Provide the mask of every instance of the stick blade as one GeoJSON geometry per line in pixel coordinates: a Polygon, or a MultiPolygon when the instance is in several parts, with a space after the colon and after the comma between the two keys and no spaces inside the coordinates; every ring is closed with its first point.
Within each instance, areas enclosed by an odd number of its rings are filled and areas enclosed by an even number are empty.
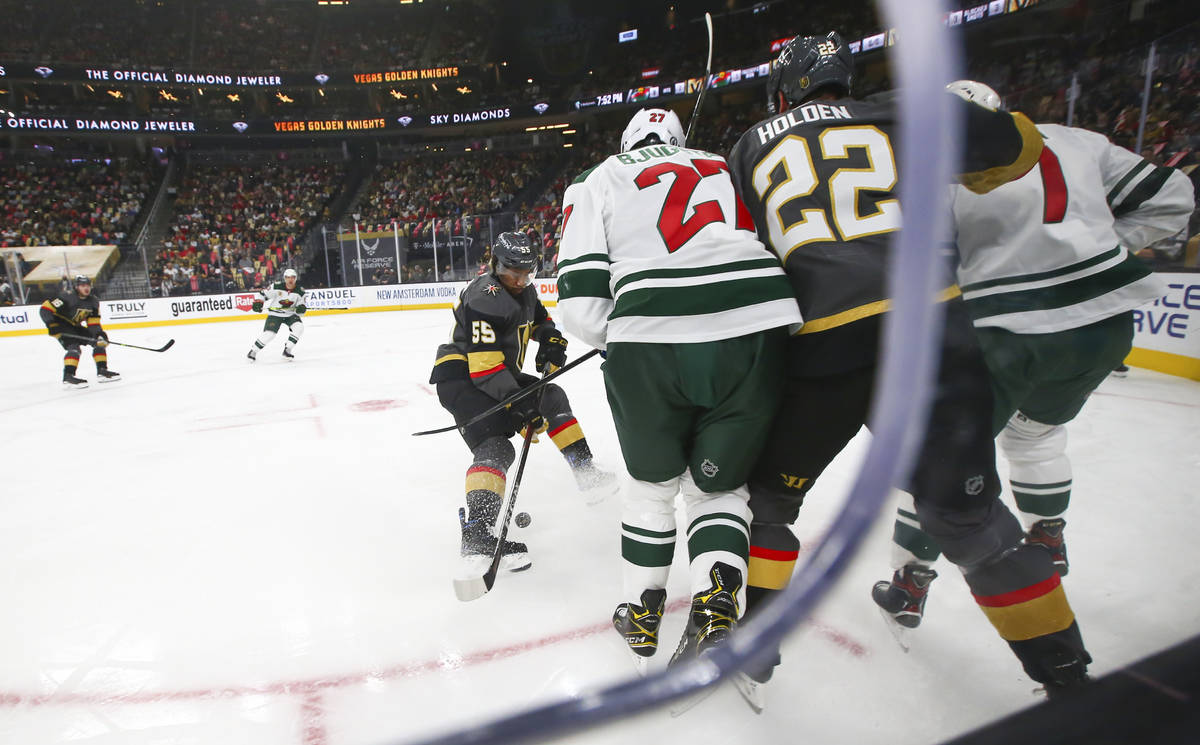
{"type": "Polygon", "coordinates": [[[453,581],[454,589],[457,599],[464,602],[469,602],[477,599],[483,596],[491,589],[491,585],[487,582],[485,577],[481,576],[466,578],[455,578],[453,581]]]}
{"type": "Polygon", "coordinates": [[[175,339],[169,339],[167,343],[157,350],[159,352],[164,352],[171,348],[175,343],[175,339]]]}

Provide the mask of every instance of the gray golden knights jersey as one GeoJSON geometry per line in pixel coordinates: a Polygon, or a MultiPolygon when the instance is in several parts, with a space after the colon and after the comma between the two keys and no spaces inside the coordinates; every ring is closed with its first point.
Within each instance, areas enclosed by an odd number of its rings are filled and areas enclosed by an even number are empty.
{"type": "Polygon", "coordinates": [[[305,290],[297,283],[293,290],[288,290],[283,281],[275,283],[270,287],[261,292],[265,308],[269,316],[288,318],[297,315],[296,306],[304,306],[304,298],[305,290]]]}
{"type": "Polygon", "coordinates": [[[531,284],[517,298],[510,294],[492,273],[477,276],[461,293],[453,311],[454,321],[450,342],[438,347],[430,382],[437,383],[453,379],[469,378],[479,389],[498,400],[520,388],[516,375],[522,369],[528,342],[535,331],[544,326],[554,324],[531,284]]]}
{"type": "Polygon", "coordinates": [[[715,154],[667,145],[652,145],[611,156],[579,177],[565,191],[558,269],[559,308],[564,327],[593,347],[605,349],[608,342],[695,343],[733,338],[765,329],[798,326],[802,319],[778,259],[757,239],[750,216],[733,189],[726,160],[715,154]]]}
{"type": "Polygon", "coordinates": [[[1097,133],[1058,125],[1037,125],[1046,142],[1037,166],[1023,177],[981,196],[956,186],[952,195],[959,259],[958,280],[976,326],[1001,327],[1017,333],[1049,333],[1084,326],[1142,305],[1161,295],[1166,288],[1132,252],[1185,229],[1194,206],[1192,183],[1177,169],[1157,167],[1097,133]]]}
{"type": "MultiPolygon", "coordinates": [[[[729,160],[735,186],[749,209],[760,238],[777,253],[783,263],[805,321],[791,348],[792,371],[804,375],[824,375],[871,366],[876,359],[882,316],[891,306],[885,289],[889,241],[901,225],[901,207],[897,198],[900,169],[892,142],[897,128],[893,104],[840,99],[810,102],[759,123],[747,131],[733,149],[729,160]]],[[[960,181],[973,190],[984,192],[1021,175],[1035,164],[1043,143],[1033,124],[1023,115],[995,111],[952,97],[967,122],[960,181]]],[[[940,300],[958,296],[949,265],[940,300]]]]}

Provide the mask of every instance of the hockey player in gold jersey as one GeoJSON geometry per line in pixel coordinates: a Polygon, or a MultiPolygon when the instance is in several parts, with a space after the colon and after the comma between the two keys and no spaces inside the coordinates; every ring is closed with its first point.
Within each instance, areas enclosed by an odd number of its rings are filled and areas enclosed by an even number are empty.
{"type": "MultiPolygon", "coordinates": [[[[493,246],[491,269],[464,288],[454,309],[454,324],[450,342],[439,345],[429,383],[435,384],[440,402],[460,424],[468,421],[539,378],[522,372],[529,340],[536,340],[539,346],[535,361],[538,372],[552,371],[565,364],[567,341],[558,331],[531,282],[539,259],[528,237],[521,232],[502,232],[493,246]]],[[[491,557],[498,541],[495,532],[508,469],[516,455],[509,438],[526,427],[547,432],[570,466],[578,487],[587,494],[590,502],[601,498],[615,487],[615,475],[599,467],[562,387],[548,382],[541,394],[525,396],[506,409],[459,429],[474,459],[466,474],[466,510],[459,509],[463,557],[491,557]]],[[[531,566],[524,542],[505,541],[501,567],[513,571],[531,566]]]]}
{"type": "Polygon", "coordinates": [[[88,382],[77,376],[81,345],[91,345],[93,349],[92,355],[97,370],[97,382],[104,383],[119,380],[121,376],[108,368],[107,335],[102,328],[99,301],[93,292],[90,278],[85,275],[77,275],[74,279],[72,289],[44,302],[39,311],[50,335],[57,340],[66,352],[62,378],[64,387],[75,388],[87,388],[88,382]]]}
{"type": "MultiPolygon", "coordinates": [[[[891,306],[885,289],[889,240],[902,224],[896,186],[902,175],[891,143],[897,124],[893,106],[860,101],[850,96],[854,64],[846,44],[835,31],[824,37],[798,37],[786,43],[768,80],[768,118],[745,133],[729,157],[733,176],[762,238],[782,259],[806,322],[791,344],[786,392],[764,454],[750,481],[752,514],[749,612],[787,584],[800,547],[790,527],[816,478],[868,420],[883,318],[891,306]]],[[[918,520],[962,571],[977,602],[1032,677],[1054,691],[1082,683],[1090,658],[1048,553],[1025,545],[1019,523],[1001,502],[990,423],[993,405],[987,369],[958,290],[948,278],[941,300],[946,302],[939,371],[926,436],[907,490],[915,495],[918,520]]],[[[1043,140],[1027,117],[955,100],[967,124],[960,181],[979,193],[1021,176],[1037,163],[1043,140]]],[[[751,672],[760,683],[770,677],[770,666],[751,672]]]]}

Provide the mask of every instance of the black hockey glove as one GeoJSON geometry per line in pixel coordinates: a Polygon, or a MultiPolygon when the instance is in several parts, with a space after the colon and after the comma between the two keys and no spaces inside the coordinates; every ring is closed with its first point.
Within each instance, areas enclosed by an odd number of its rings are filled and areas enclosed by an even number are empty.
{"type": "Polygon", "coordinates": [[[551,330],[551,333],[543,334],[539,344],[539,348],[535,360],[535,365],[538,372],[543,373],[552,373],[566,364],[566,352],[568,343],[566,339],[559,335],[556,330],[551,330]]]}
{"type": "Polygon", "coordinates": [[[260,300],[256,300],[252,302],[252,312],[257,313],[262,312],[263,308],[263,302],[260,300]]]}
{"type": "Polygon", "coordinates": [[[106,333],[101,329],[97,329],[93,335],[92,345],[97,348],[105,348],[108,344],[108,338],[106,333]]]}
{"type": "Polygon", "coordinates": [[[298,304],[295,308],[296,314],[302,315],[306,312],[307,308],[304,304],[298,304]]]}
{"type": "Polygon", "coordinates": [[[520,432],[528,425],[533,426],[536,431],[540,430],[544,423],[538,408],[538,394],[531,394],[509,405],[510,422],[515,432],[520,432]]]}

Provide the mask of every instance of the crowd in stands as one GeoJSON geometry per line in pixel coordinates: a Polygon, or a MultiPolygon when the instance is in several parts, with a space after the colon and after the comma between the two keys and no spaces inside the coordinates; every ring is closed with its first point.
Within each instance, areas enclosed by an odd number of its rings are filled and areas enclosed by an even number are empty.
{"type": "Polygon", "coordinates": [[[441,0],[427,8],[420,4],[319,6],[315,4],[232,2],[228,0],[107,0],[102,4],[62,0],[1,0],[0,48],[5,59],[58,63],[85,63],[110,67],[134,66],[152,69],[194,69],[284,71],[288,70],[377,69],[418,65],[425,56],[434,64],[461,64],[481,61],[495,9],[483,0],[441,0]],[[405,28],[426,27],[436,19],[436,34],[405,33],[405,28]]]}
{"type": "Polygon", "coordinates": [[[360,229],[389,230],[393,221],[400,225],[403,234],[415,239],[430,238],[435,230],[461,236],[479,228],[465,217],[503,211],[531,179],[543,174],[550,157],[543,151],[500,153],[486,151],[449,157],[428,157],[382,162],[377,165],[371,186],[361,197],[354,211],[359,214],[360,229]]]}
{"type": "MultiPolygon", "coordinates": [[[[1072,76],[1077,80],[1079,96],[1075,103],[1073,125],[1104,133],[1117,144],[1130,149],[1135,148],[1143,91],[1143,68],[1147,49],[1091,54],[1074,65],[1061,57],[1041,50],[1030,50],[1005,64],[992,63],[978,70],[978,76],[1003,94],[1009,107],[1026,111],[1035,121],[1067,122],[1072,76]]],[[[1200,144],[1200,44],[1167,44],[1157,49],[1156,80],[1151,93],[1141,155],[1161,164],[1180,165],[1200,144]]]]}
{"type": "Polygon", "coordinates": [[[343,168],[332,165],[290,165],[276,161],[241,166],[194,164],[187,171],[174,205],[174,214],[161,250],[151,261],[152,284],[162,295],[202,293],[207,285],[244,289],[258,286],[275,277],[278,271],[297,263],[302,235],[317,221],[327,216],[328,205],[344,179],[343,168]]]}
{"type": "Polygon", "coordinates": [[[76,162],[26,162],[0,163],[0,248],[39,245],[83,245],[120,244],[125,243],[152,186],[149,167],[124,159],[90,160],[81,159],[76,162]]]}

